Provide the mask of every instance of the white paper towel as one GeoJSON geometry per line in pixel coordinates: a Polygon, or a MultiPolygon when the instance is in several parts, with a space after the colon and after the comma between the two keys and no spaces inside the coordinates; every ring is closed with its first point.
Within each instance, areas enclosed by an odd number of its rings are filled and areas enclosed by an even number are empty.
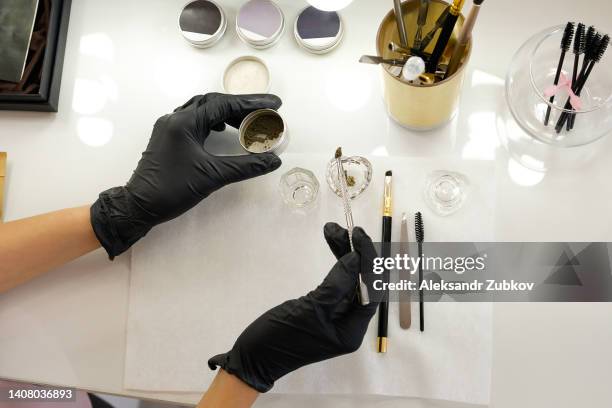
{"type": "MultiPolygon", "coordinates": [[[[328,188],[324,174],[329,157],[306,155],[284,155],[282,168],[269,175],[222,189],[180,218],[156,228],[134,248],[132,258],[125,381],[125,388],[158,391],[203,391],[214,376],[205,363],[210,356],[229,350],[242,330],[261,313],[285,300],[303,295],[320,283],[335,261],[323,238],[323,225],[328,221],[345,222],[340,201],[328,188]],[[285,171],[297,166],[312,170],[321,182],[318,207],[306,215],[296,214],[284,205],[278,193],[279,178],[285,171]]],[[[302,368],[277,382],[274,393],[376,394],[449,400],[485,404],[489,401],[492,323],[490,304],[452,303],[426,304],[427,330],[422,334],[416,326],[407,331],[399,329],[397,303],[390,306],[389,352],[385,354],[374,353],[377,319],[373,319],[361,349],[356,353],[302,368]]],[[[491,162],[474,162],[382,157],[368,157],[374,166],[373,182],[364,194],[353,202],[354,224],[364,227],[375,241],[380,239],[383,175],[392,168],[394,176],[394,214],[398,221],[402,211],[423,211],[427,241],[493,241],[494,167],[491,162]],[[441,218],[429,211],[422,199],[422,190],[427,174],[440,169],[462,172],[470,179],[471,191],[465,207],[453,216],[441,218]]],[[[393,236],[398,239],[400,230],[396,226],[393,236]]],[[[413,303],[413,313],[418,316],[418,306],[413,303]]]]}

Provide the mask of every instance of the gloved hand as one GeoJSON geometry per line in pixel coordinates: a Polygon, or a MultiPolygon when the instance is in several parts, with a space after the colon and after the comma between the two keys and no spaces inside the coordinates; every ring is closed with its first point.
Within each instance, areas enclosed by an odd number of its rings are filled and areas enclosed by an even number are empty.
{"type": "Polygon", "coordinates": [[[324,229],[324,235],[332,251],[338,260],[321,285],[303,297],[285,302],[263,314],[245,329],[229,352],[211,358],[208,362],[209,368],[214,369],[218,366],[260,392],[267,392],[279,378],[303,366],[356,351],[360,346],[372,316],[376,313],[377,303],[362,306],[358,303],[356,293],[358,274],[362,270],[368,277],[372,275],[373,259],[377,256],[370,237],[358,226],[353,232],[354,252],[350,252],[347,230],[334,223],[327,223],[324,229]]]}
{"type": "Polygon", "coordinates": [[[273,153],[221,157],[210,154],[202,147],[211,130],[223,131],[227,123],[237,129],[245,116],[255,110],[265,108],[278,109],[282,102],[276,95],[229,95],[213,93],[194,97],[172,113],[159,118],[155,124],[148,146],[131,178],[125,186],[112,188],[101,193],[91,208],[91,221],[95,234],[111,259],[125,251],[148,232],[154,226],[177,217],[193,207],[213,192],[226,185],[268,173],[280,167],[282,161],[273,153]]]}

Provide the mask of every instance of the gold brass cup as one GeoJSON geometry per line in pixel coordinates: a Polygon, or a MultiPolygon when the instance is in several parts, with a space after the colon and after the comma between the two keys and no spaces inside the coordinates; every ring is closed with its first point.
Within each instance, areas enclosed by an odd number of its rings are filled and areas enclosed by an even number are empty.
{"type": "MultiPolygon", "coordinates": [[[[393,74],[389,65],[382,65],[383,89],[385,103],[390,117],[403,126],[415,130],[430,130],[441,126],[449,122],[457,112],[466,66],[469,61],[472,43],[471,39],[459,68],[452,76],[433,84],[412,84],[393,74]]],[[[392,9],[384,18],[379,28],[377,36],[377,53],[380,57],[391,59],[402,58],[402,54],[389,50],[389,43],[392,41],[399,45],[399,37],[394,12],[392,9]]],[[[419,4],[419,0],[406,0],[402,4],[409,42],[411,46],[416,33],[419,4]]],[[[432,0],[429,7],[429,11],[426,24],[423,30],[423,37],[433,28],[438,17],[449,4],[439,0],[432,0]]],[[[464,16],[460,14],[446,50],[440,61],[441,66],[448,64],[464,21],[464,16]]],[[[441,29],[425,49],[425,53],[432,53],[441,29]]]]}

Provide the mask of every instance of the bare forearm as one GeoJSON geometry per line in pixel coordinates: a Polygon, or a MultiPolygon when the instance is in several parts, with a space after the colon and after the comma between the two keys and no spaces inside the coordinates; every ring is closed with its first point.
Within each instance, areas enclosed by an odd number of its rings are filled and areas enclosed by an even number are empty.
{"type": "Polygon", "coordinates": [[[62,210],[0,225],[0,293],[36,277],[49,270],[66,263],[100,247],[99,243],[93,231],[90,221],[89,206],[62,210]]]}
{"type": "Polygon", "coordinates": [[[212,384],[202,398],[197,408],[248,408],[253,405],[259,394],[256,390],[250,387],[239,379],[223,370],[220,369],[212,384]]]}

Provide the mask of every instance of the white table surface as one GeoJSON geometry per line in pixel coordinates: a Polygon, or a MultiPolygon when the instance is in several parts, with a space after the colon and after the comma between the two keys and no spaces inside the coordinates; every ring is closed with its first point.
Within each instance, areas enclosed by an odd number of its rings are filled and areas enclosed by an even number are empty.
{"type": "MultiPolygon", "coordinates": [[[[58,114],[0,112],[0,151],[9,151],[5,221],[92,202],[101,190],[126,182],[147,142],[154,119],[196,94],[219,89],[224,66],[237,55],[254,54],[266,59],[273,73],[272,91],[284,98],[283,111],[291,128],[290,152],[330,152],[340,144],[353,153],[428,157],[441,155],[497,161],[497,238],[501,241],[611,241],[612,221],[608,214],[612,185],[606,182],[612,172],[612,162],[604,156],[612,154],[612,139],[601,143],[601,156],[579,170],[535,173],[513,163],[498,145],[495,124],[507,67],[518,46],[537,30],[573,19],[611,30],[612,4],[605,0],[490,1],[485,3],[475,34],[476,41],[459,116],[448,126],[427,134],[411,133],[389,120],[384,112],[377,67],[356,64],[359,55],[375,53],[374,38],[378,23],[391,6],[391,1],[357,0],[342,12],[347,30],[343,44],[329,56],[311,56],[296,47],[290,28],[304,1],[279,0],[290,26],[277,47],[257,52],[238,42],[231,22],[223,42],[208,50],[196,50],[185,43],[176,29],[176,18],[183,1],[157,0],[108,1],[80,0],[73,2],[58,114]]],[[[198,394],[139,393],[123,389],[129,262],[129,254],[111,263],[100,250],[0,296],[0,377],[179,402],[197,402],[198,394]]],[[[600,407],[612,405],[609,372],[612,362],[612,304],[495,304],[494,313],[492,407],[600,407]]],[[[408,406],[406,400],[339,397],[288,397],[265,395],[256,406],[362,406],[391,407],[408,406]]],[[[231,138],[215,135],[209,146],[214,151],[236,151],[236,142],[231,138]]],[[[221,0],[232,20],[241,0],[221,0]]],[[[411,406],[434,406],[414,400],[411,406]]]]}

